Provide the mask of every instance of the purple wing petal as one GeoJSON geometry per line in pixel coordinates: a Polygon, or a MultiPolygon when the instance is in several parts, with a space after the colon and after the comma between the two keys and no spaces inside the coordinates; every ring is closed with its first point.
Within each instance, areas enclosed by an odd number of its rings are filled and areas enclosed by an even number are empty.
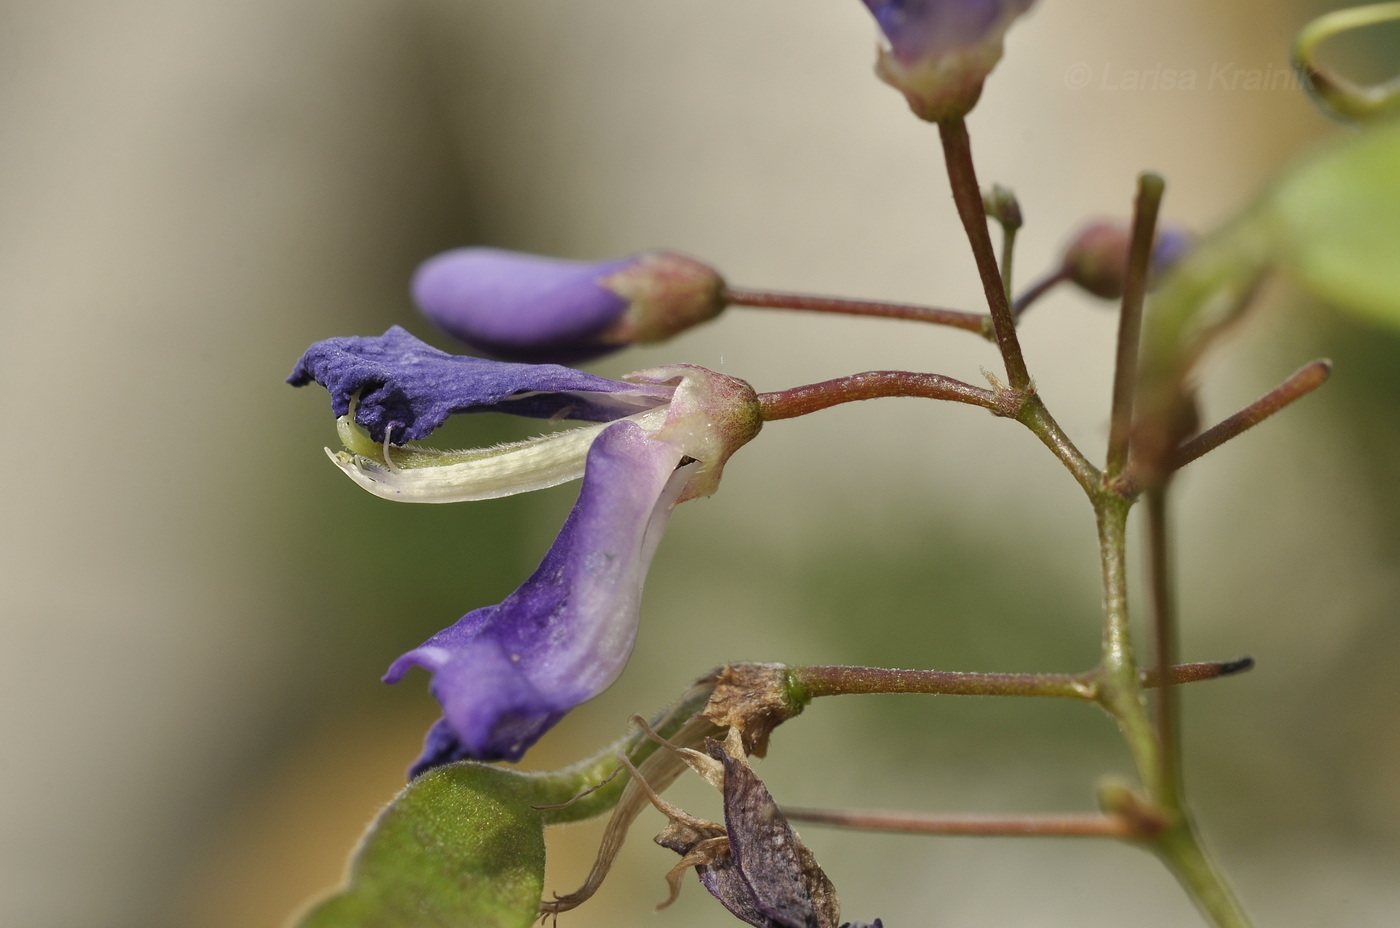
{"type": "Polygon", "coordinates": [[[387,428],[395,443],[424,438],[454,413],[493,411],[538,418],[558,417],[591,421],[610,421],[663,402],[670,396],[671,388],[618,382],[562,366],[507,363],[447,354],[424,343],[396,325],[379,337],[337,337],[316,343],[300,359],[287,381],[297,387],[316,380],[330,391],[334,414],[344,416],[358,393],[355,421],[366,429],[374,440],[383,442],[387,428]]]}
{"type": "Polygon", "coordinates": [[[414,775],[435,764],[462,758],[515,760],[567,711],[602,692],[621,671],[634,644],[644,575],[690,468],[676,469],[682,453],[628,421],[609,426],[591,446],[579,499],[556,540],[535,573],[501,604],[476,610],[394,662],[384,680],[395,683],[415,664],[434,673],[432,691],[444,708],[444,722],[433,729],[414,775]]]}

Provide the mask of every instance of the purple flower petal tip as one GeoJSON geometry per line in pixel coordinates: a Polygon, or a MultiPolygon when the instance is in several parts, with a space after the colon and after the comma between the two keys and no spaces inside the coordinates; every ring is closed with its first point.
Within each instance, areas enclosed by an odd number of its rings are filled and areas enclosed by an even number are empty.
{"type": "Polygon", "coordinates": [[[610,380],[558,365],[505,363],[470,357],[450,355],[425,344],[396,325],[379,337],[337,337],[316,343],[301,357],[287,381],[297,387],[316,381],[331,393],[333,413],[345,416],[358,396],[355,419],[379,443],[389,434],[395,444],[425,438],[452,414],[494,411],[538,418],[564,418],[591,421],[610,421],[667,400],[671,391],[610,380]]]}
{"type": "Polygon", "coordinates": [[[497,357],[515,360],[577,361],[617,349],[620,345],[603,343],[598,336],[619,320],[629,306],[628,301],[603,285],[604,280],[639,260],[635,257],[599,263],[577,262],[488,248],[463,248],[435,256],[420,266],[412,281],[412,295],[419,308],[445,331],[469,345],[497,357]]]}

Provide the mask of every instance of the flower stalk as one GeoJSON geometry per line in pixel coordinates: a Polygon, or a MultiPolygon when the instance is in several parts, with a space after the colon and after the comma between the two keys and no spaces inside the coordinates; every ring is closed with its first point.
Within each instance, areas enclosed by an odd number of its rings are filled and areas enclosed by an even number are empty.
{"type": "Polygon", "coordinates": [[[1137,389],[1137,374],[1143,307],[1151,265],[1157,218],[1165,186],[1162,178],[1155,174],[1145,173],[1139,176],[1130,249],[1120,311],[1106,469],[1110,480],[1122,473],[1128,462],[1134,396],[1137,389]]]}
{"type": "Polygon", "coordinates": [[[1015,415],[1018,399],[1012,395],[976,387],[943,375],[904,371],[870,371],[831,380],[758,395],[759,410],[764,421],[802,416],[845,403],[885,397],[916,397],[957,402],[983,407],[999,416],[1015,415]]]}
{"type": "Polygon", "coordinates": [[[956,328],[992,338],[991,318],[984,314],[911,304],[881,301],[857,300],[815,295],[729,287],[724,295],[729,305],[757,308],[790,310],[916,321],[956,328]]]}
{"type": "MultiPolygon", "coordinates": [[[[816,697],[842,695],[903,694],[1037,697],[1097,701],[1100,671],[1096,669],[1074,674],[1050,673],[985,673],[850,666],[803,666],[789,670],[790,688],[796,704],[803,704],[816,697]]],[[[1239,661],[1190,663],[1170,667],[1165,675],[1172,685],[1211,680],[1249,669],[1253,662],[1247,658],[1239,661]]],[[[1139,684],[1146,689],[1156,687],[1163,674],[1143,671],[1139,684]]]]}
{"type": "Polygon", "coordinates": [[[1019,816],[967,815],[947,815],[867,810],[824,810],[783,807],[783,813],[790,820],[879,832],[946,836],[1075,837],[1103,837],[1130,840],[1143,837],[1145,831],[1139,823],[1125,816],[1093,814],[1031,815],[1019,816]]]}
{"type": "Polygon", "coordinates": [[[1016,333],[1015,322],[988,227],[984,204],[972,156],[971,144],[965,121],[960,117],[938,123],[947,171],[956,207],[971,247],[991,315],[994,334],[1012,387],[1018,390],[1030,390],[1031,380],[1016,333]]]}

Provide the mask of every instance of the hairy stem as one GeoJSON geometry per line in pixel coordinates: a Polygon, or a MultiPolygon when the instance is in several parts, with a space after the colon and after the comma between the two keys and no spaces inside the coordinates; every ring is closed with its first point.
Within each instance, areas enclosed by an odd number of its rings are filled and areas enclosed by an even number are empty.
{"type": "Polygon", "coordinates": [[[1011,386],[1018,390],[1029,390],[1032,385],[1016,332],[1015,323],[988,228],[984,205],[973,162],[970,139],[965,122],[959,118],[938,123],[948,174],[957,211],[970,244],[991,314],[994,332],[1011,386]]]}
{"type": "Polygon", "coordinates": [[[1129,637],[1125,563],[1125,528],[1130,502],[1111,492],[1103,492],[1096,502],[1103,572],[1104,639],[1100,670],[1099,703],[1117,720],[1144,786],[1149,808],[1164,824],[1161,830],[1141,840],[1167,864],[1204,916],[1217,928],[1248,928],[1249,922],[1221,874],[1206,854],[1184,801],[1174,767],[1163,762],[1163,748],[1147,711],[1129,637]]]}
{"type": "Polygon", "coordinates": [[[1014,399],[983,388],[979,388],[943,375],[904,371],[871,371],[822,382],[759,395],[760,412],[765,421],[803,416],[843,403],[886,397],[916,397],[951,401],[979,406],[1001,416],[1014,415],[1014,399]]]}
{"type": "Polygon", "coordinates": [[[1241,434],[1321,386],[1330,376],[1332,365],[1328,359],[1319,359],[1301,368],[1279,386],[1248,406],[1184,443],[1178,448],[1173,460],[1173,469],[1179,469],[1241,434]]]}
{"type": "Polygon", "coordinates": [[[991,319],[988,315],[919,305],[878,301],[856,300],[814,295],[736,288],[726,288],[725,299],[731,305],[773,309],[790,310],[909,320],[953,327],[976,333],[988,338],[992,337],[991,319]]]}
{"type": "Polygon", "coordinates": [[[911,834],[961,836],[1015,836],[1140,838],[1143,834],[1137,823],[1125,817],[1108,815],[1080,814],[1005,816],[977,815],[944,815],[866,810],[824,810],[784,807],[781,812],[790,820],[864,830],[911,834]]]}
{"type": "MultiPolygon", "coordinates": [[[[796,704],[801,706],[814,697],[840,695],[905,694],[1042,697],[1098,700],[1098,669],[1074,674],[1054,674],[982,673],[835,665],[795,667],[788,671],[790,691],[796,704]]],[[[1166,679],[1173,685],[1204,681],[1245,671],[1254,666],[1251,658],[1243,658],[1235,661],[1180,664],[1167,669],[1166,679]]],[[[1139,677],[1143,688],[1156,687],[1163,674],[1144,671],[1139,677]]]]}

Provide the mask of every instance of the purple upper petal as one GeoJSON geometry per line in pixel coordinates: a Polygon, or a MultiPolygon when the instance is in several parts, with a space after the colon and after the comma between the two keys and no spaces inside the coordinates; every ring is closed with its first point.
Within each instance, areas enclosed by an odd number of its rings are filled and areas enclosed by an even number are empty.
{"type": "Polygon", "coordinates": [[[996,24],[1006,6],[1027,4],[1006,3],[1001,0],[863,0],[899,59],[909,61],[979,42],[996,24]]]}
{"type": "Polygon", "coordinates": [[[600,263],[584,263],[487,248],[464,248],[440,254],[421,265],[412,281],[412,295],[422,311],[448,333],[494,356],[516,360],[576,361],[614,350],[618,345],[602,345],[593,339],[624,315],[629,302],[599,282],[635,262],[635,257],[600,263]]]}
{"type": "Polygon", "coordinates": [[[600,693],[618,676],[633,646],[638,622],[638,607],[646,570],[690,468],[676,469],[683,454],[671,444],[654,438],[632,422],[620,422],[604,430],[590,448],[580,497],[555,542],[534,574],[501,604],[478,609],[392,663],[384,681],[395,683],[414,665],[433,672],[432,691],[443,707],[444,717],[432,731],[412,775],[444,762],[463,758],[515,760],[568,710],[600,693]]]}
{"type": "Polygon", "coordinates": [[[664,402],[670,396],[670,388],[617,382],[558,365],[508,363],[447,354],[424,343],[396,325],[379,337],[338,337],[315,343],[298,362],[287,381],[297,387],[316,380],[330,391],[334,414],[344,416],[358,393],[355,421],[367,430],[374,440],[383,442],[387,428],[395,444],[426,437],[453,413],[494,411],[532,417],[609,421],[664,402]]]}
{"type": "Polygon", "coordinates": [[[998,40],[1011,19],[1028,9],[1035,0],[862,0],[876,20],[897,58],[906,63],[979,44],[989,39],[998,40]]]}

